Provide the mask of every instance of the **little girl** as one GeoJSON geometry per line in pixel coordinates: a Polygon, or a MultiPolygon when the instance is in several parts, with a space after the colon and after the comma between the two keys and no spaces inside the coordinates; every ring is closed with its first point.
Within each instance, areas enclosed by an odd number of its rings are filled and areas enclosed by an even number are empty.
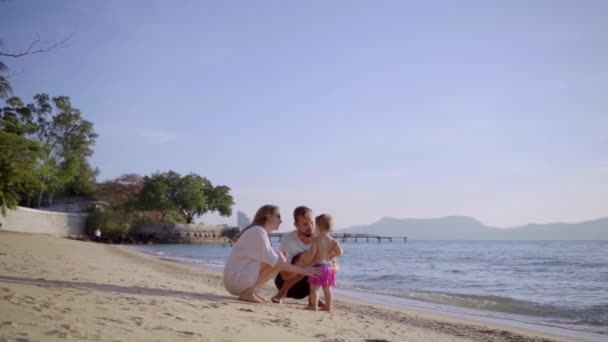
{"type": "Polygon", "coordinates": [[[315,262],[313,267],[323,269],[323,274],[317,277],[309,276],[308,281],[310,288],[310,303],[314,303],[305,309],[316,311],[318,310],[318,293],[319,287],[323,287],[325,306],[320,310],[331,311],[332,307],[332,294],[331,287],[335,286],[335,278],[336,270],[332,261],[332,258],[343,255],[343,250],[337,241],[330,234],[333,227],[331,215],[323,214],[316,217],[315,221],[316,229],[319,234],[312,239],[309,251],[310,258],[308,262],[315,262]]]}

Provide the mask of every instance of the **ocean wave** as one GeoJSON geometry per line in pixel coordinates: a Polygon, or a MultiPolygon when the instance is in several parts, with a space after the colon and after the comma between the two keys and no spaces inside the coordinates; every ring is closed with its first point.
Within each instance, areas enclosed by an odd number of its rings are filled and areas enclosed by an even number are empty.
{"type": "Polygon", "coordinates": [[[409,282],[413,282],[419,279],[418,277],[412,274],[403,275],[397,274],[382,274],[380,275],[376,275],[372,276],[366,275],[362,275],[354,276],[353,278],[358,281],[368,283],[366,282],[377,283],[383,283],[387,282],[392,283],[400,283],[398,284],[409,282]]]}
{"type": "MultiPolygon", "coordinates": [[[[597,305],[581,308],[575,308],[563,306],[543,304],[506,297],[490,295],[480,295],[420,290],[403,290],[392,291],[384,289],[380,290],[372,284],[359,284],[343,284],[347,288],[367,292],[399,297],[431,303],[465,308],[543,318],[547,321],[569,326],[578,326],[582,325],[600,327],[594,331],[608,335],[608,304],[597,305]]],[[[383,280],[390,277],[382,276],[383,280]]]]}
{"type": "Polygon", "coordinates": [[[583,308],[573,308],[554,305],[543,304],[515,299],[510,297],[477,295],[427,291],[407,291],[400,293],[396,293],[397,296],[439,304],[443,304],[476,309],[514,314],[541,317],[551,317],[560,322],[608,327],[608,305],[599,305],[583,308]]]}
{"type": "Polygon", "coordinates": [[[607,264],[596,262],[569,261],[565,260],[541,260],[539,261],[534,261],[526,263],[522,263],[521,266],[546,267],[567,267],[588,268],[592,269],[595,268],[605,268],[607,264]]]}

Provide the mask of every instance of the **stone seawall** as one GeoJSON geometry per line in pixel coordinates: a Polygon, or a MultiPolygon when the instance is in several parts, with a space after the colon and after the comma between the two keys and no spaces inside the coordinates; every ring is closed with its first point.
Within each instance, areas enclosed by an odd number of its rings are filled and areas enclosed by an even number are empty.
{"type": "Polygon", "coordinates": [[[149,241],[169,243],[217,243],[231,241],[223,236],[223,232],[226,226],[222,225],[185,224],[173,223],[147,223],[136,226],[133,230],[132,235],[137,239],[143,241],[149,241]]]}
{"type": "Polygon", "coordinates": [[[81,235],[85,235],[85,223],[87,214],[77,213],[64,213],[18,207],[14,210],[7,210],[6,217],[0,216],[0,229],[10,231],[29,233],[46,234],[58,236],[81,235]]]}

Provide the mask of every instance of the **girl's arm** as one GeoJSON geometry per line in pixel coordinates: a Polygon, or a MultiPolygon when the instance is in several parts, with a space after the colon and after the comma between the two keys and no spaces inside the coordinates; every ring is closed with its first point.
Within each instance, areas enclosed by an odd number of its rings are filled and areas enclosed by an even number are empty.
{"type": "Polygon", "coordinates": [[[333,257],[338,257],[343,255],[343,250],[338,241],[336,240],[334,240],[335,243],[332,250],[331,255],[333,257]]]}

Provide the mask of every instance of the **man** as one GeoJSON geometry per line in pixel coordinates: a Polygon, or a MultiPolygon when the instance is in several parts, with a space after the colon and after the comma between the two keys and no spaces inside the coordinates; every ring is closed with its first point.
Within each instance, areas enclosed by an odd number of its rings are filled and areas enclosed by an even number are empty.
{"type": "Polygon", "coordinates": [[[94,233],[95,237],[95,241],[99,242],[101,237],[101,232],[99,228],[97,228],[94,233]]]}
{"type": "MultiPolygon", "coordinates": [[[[300,261],[308,251],[310,246],[314,231],[314,223],[312,210],[305,206],[298,206],[293,213],[295,230],[283,236],[278,250],[285,255],[286,261],[298,266],[307,267],[313,264],[304,264],[300,261]]],[[[278,274],[275,280],[275,284],[280,292],[271,299],[276,303],[281,303],[285,297],[297,299],[302,299],[309,296],[310,290],[307,276],[287,272],[283,271],[278,274]]]]}

